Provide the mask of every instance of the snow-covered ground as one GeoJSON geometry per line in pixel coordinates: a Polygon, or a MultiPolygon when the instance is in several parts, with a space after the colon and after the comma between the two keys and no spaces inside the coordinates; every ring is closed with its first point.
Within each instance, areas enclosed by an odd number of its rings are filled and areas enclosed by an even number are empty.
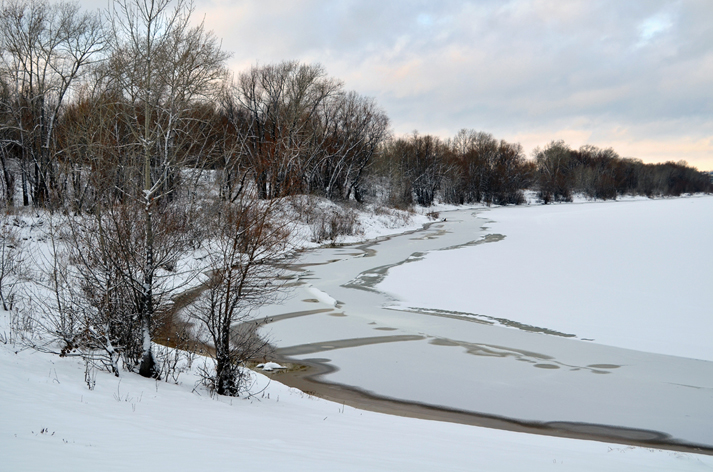
{"type": "Polygon", "coordinates": [[[713,244],[713,196],[672,199],[582,203],[527,207],[507,207],[484,211],[481,215],[489,220],[487,233],[506,235],[501,241],[450,251],[432,252],[419,261],[392,268],[379,289],[391,293],[399,300],[398,307],[416,307],[463,312],[504,319],[574,335],[597,343],[638,350],[705,360],[713,360],[713,244]]]}
{"type": "MultiPolygon", "coordinates": [[[[420,229],[425,224],[433,220],[426,215],[430,210],[420,208],[421,212],[393,209],[374,204],[362,205],[359,209],[341,206],[324,198],[317,197],[295,196],[282,207],[286,217],[296,221],[291,225],[294,244],[302,248],[314,248],[331,244],[352,244],[376,239],[408,231],[420,229]],[[343,221],[351,221],[352,234],[340,234],[333,238],[326,238],[319,240],[318,236],[321,228],[329,230],[331,219],[337,216],[343,221]]],[[[449,205],[442,208],[455,208],[449,205]]]]}
{"type": "MultiPolygon", "coordinates": [[[[713,470],[713,457],[709,456],[533,435],[393,416],[358,410],[307,395],[255,373],[252,398],[210,398],[204,390],[194,388],[197,378],[192,372],[183,373],[178,384],[158,382],[127,373],[119,379],[97,372],[95,390],[87,389],[84,366],[80,361],[21,349],[9,331],[10,313],[0,313],[0,470],[16,471],[149,470],[180,470],[211,469],[332,471],[337,470],[465,470],[514,471],[525,470],[618,471],[646,470],[679,471],[713,470]]],[[[551,207],[496,209],[487,214],[490,219],[501,222],[499,214],[513,214],[510,228],[490,223],[491,231],[507,235],[503,241],[425,255],[423,260],[392,268],[383,284],[395,283],[400,277],[398,271],[404,269],[406,278],[414,284],[413,270],[438,270],[432,258],[496,247],[517,239],[517,211],[526,221],[541,211],[554,216],[542,218],[541,231],[548,233],[553,225],[563,226],[556,216],[569,211],[577,224],[582,224],[598,212],[589,209],[633,206],[621,219],[622,224],[648,209],[634,201],[602,204],[562,205],[551,207]]],[[[708,201],[708,207],[686,210],[679,205],[651,211],[661,225],[644,230],[656,232],[670,226],[688,224],[677,219],[682,212],[709,221],[711,197],[698,199],[667,200],[650,205],[708,201]]],[[[453,295],[451,284],[444,302],[454,298],[463,302],[455,310],[495,315],[474,303],[484,291],[478,283],[470,285],[465,295],[453,295]]],[[[683,331],[711,333],[708,325],[693,326],[676,311],[675,338],[683,331]]],[[[586,269],[552,280],[564,289],[573,280],[584,280],[586,269]]],[[[411,306],[434,307],[408,289],[402,299],[411,306]]],[[[365,230],[363,237],[381,235],[398,230],[384,225],[365,230]]],[[[593,233],[582,232],[587,241],[606,235],[601,229],[611,225],[592,226],[593,233]]],[[[527,288],[504,279],[499,289],[501,294],[511,287],[518,294],[527,288]]],[[[690,256],[707,248],[688,240],[685,255],[690,256]]],[[[595,337],[581,322],[572,330],[578,337],[595,337]]],[[[643,285],[656,277],[638,270],[633,277],[643,285]]],[[[312,288],[312,296],[333,303],[331,295],[312,288]]],[[[552,320],[535,318],[541,325],[567,331],[552,320]]],[[[428,278],[434,283],[447,276],[449,271],[440,270],[428,278]]],[[[527,282],[534,285],[542,272],[524,274],[527,282]]],[[[465,255],[450,269],[465,266],[465,255]]],[[[711,286],[710,269],[701,276],[711,286]]],[[[421,221],[416,218],[409,224],[420,227],[421,221]]],[[[565,247],[576,245],[559,241],[565,247]]],[[[519,259],[507,259],[514,265],[519,259]]]]}
{"type": "MultiPolygon", "coordinates": [[[[196,377],[188,373],[179,378],[179,385],[144,379],[131,373],[118,378],[98,372],[94,391],[84,384],[84,366],[80,361],[24,350],[10,342],[0,346],[0,471],[120,471],[194,470],[389,471],[477,470],[488,471],[540,471],[559,470],[582,471],[632,471],[636,470],[693,471],[713,470],[713,457],[700,455],[508,432],[447,423],[398,417],[363,411],[319,399],[281,385],[256,372],[253,398],[211,398],[201,389],[193,390],[196,377]]],[[[0,313],[0,333],[8,333],[8,313],[0,313]]]]}

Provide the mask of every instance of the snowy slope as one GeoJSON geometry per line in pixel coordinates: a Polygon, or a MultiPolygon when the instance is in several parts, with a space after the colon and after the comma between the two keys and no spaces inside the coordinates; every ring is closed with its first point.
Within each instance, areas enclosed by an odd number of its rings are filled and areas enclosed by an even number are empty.
{"type": "MultiPolygon", "coordinates": [[[[177,385],[144,379],[134,374],[126,374],[120,379],[99,372],[92,392],[84,385],[84,366],[76,360],[28,351],[15,352],[19,346],[0,343],[0,471],[104,471],[207,470],[378,471],[431,471],[435,470],[534,471],[630,471],[635,470],[692,471],[713,469],[713,457],[517,433],[371,413],[308,396],[256,373],[255,398],[210,398],[203,390],[192,391],[196,377],[186,373],[177,385]]],[[[2,312],[0,332],[7,331],[7,315],[2,312]]]]}

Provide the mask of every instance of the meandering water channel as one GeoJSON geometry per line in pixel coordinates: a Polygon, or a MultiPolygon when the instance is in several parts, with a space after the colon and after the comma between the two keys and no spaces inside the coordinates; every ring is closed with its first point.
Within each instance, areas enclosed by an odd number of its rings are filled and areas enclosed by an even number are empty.
{"type": "MultiPolygon", "coordinates": [[[[410,405],[411,415],[467,422],[464,417],[481,418],[471,423],[523,430],[546,429],[545,433],[627,441],[635,443],[701,446],[704,452],[713,452],[713,363],[604,346],[578,338],[578,333],[562,333],[545,326],[527,326],[512,320],[490,318],[486,314],[420,310],[400,311],[390,308],[395,300],[375,288],[393,266],[415,262],[431,251],[455,251],[467,245],[494,244],[506,236],[487,232],[487,211],[460,210],[440,214],[447,218],[415,232],[359,245],[305,251],[292,267],[295,282],[286,301],[261,311],[272,320],[261,332],[274,345],[279,359],[303,367],[290,374],[280,374],[279,381],[308,390],[331,391],[330,398],[385,411],[396,411],[410,405]]],[[[475,286],[472,294],[476,308],[478,294],[475,286]]],[[[519,296],[515,286],[511,296],[519,296]]]]}

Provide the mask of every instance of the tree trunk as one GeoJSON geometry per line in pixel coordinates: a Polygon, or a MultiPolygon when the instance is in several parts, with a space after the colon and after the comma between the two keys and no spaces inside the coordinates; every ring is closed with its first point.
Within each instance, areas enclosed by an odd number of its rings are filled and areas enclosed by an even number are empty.
{"type": "Polygon", "coordinates": [[[139,371],[140,375],[147,377],[156,377],[155,362],[152,354],[151,341],[151,325],[154,308],[153,305],[153,273],[154,269],[153,252],[153,242],[154,244],[151,209],[151,202],[149,190],[145,190],[145,213],[146,235],[145,260],[141,310],[142,351],[142,358],[139,371]]]}
{"type": "Polygon", "coordinates": [[[3,177],[5,182],[6,204],[8,208],[14,206],[15,177],[11,174],[7,165],[6,150],[3,146],[2,154],[0,155],[2,162],[3,177]]]}
{"type": "Polygon", "coordinates": [[[21,169],[23,200],[23,206],[29,206],[29,199],[28,184],[27,167],[26,162],[24,159],[21,163],[21,169]]]}

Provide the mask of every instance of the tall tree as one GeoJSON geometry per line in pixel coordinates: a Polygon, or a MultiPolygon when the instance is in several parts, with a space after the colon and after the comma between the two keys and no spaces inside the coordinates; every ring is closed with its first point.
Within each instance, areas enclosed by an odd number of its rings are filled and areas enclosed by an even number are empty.
{"type": "Polygon", "coordinates": [[[542,200],[546,203],[553,201],[571,201],[574,181],[574,175],[573,171],[576,164],[572,157],[572,150],[562,141],[553,141],[542,149],[537,148],[533,151],[537,165],[539,193],[542,200]]]}
{"type": "Polygon", "coordinates": [[[315,132],[320,129],[321,114],[331,99],[341,91],[342,83],[328,77],[321,66],[299,64],[296,60],[267,66],[254,67],[239,76],[233,90],[235,100],[248,113],[245,132],[248,139],[243,149],[247,163],[251,167],[260,198],[270,198],[282,196],[304,189],[303,184],[307,169],[313,167],[323,144],[324,137],[315,132]]]}
{"type": "Polygon", "coordinates": [[[352,193],[357,200],[361,200],[360,186],[364,171],[371,162],[379,146],[388,135],[388,117],[376,104],[374,100],[359,95],[353,92],[338,94],[325,109],[320,126],[315,133],[321,137],[317,141],[323,144],[315,152],[317,158],[312,163],[313,169],[308,169],[309,175],[308,185],[311,192],[321,193],[331,199],[349,199],[352,193]]]}
{"type": "MultiPolygon", "coordinates": [[[[57,123],[64,104],[72,89],[84,70],[104,47],[104,36],[99,15],[80,11],[77,4],[64,2],[51,4],[44,0],[12,0],[3,4],[0,16],[0,62],[4,88],[0,112],[6,117],[0,123],[4,128],[0,136],[3,141],[3,167],[10,148],[20,158],[22,173],[23,204],[47,205],[55,183],[55,153],[53,147],[57,123]]],[[[7,188],[8,203],[12,203],[12,191],[7,188]]],[[[6,176],[6,187],[11,183],[6,176]]]]}
{"type": "Polygon", "coordinates": [[[227,56],[220,48],[218,40],[201,25],[191,26],[192,4],[183,0],[115,0],[109,7],[112,52],[108,73],[112,79],[112,86],[121,93],[127,104],[122,119],[131,134],[131,142],[123,144],[128,159],[133,159],[142,169],[142,181],[131,197],[142,208],[144,233],[143,264],[139,272],[130,271],[141,278],[130,285],[138,288],[138,310],[141,320],[143,354],[139,371],[142,376],[155,376],[154,361],[151,347],[152,319],[157,309],[154,291],[158,266],[154,256],[156,251],[155,229],[168,214],[166,203],[176,190],[182,165],[192,160],[190,156],[192,137],[187,131],[197,117],[189,112],[193,104],[210,99],[225,74],[224,62],[227,56]]]}

